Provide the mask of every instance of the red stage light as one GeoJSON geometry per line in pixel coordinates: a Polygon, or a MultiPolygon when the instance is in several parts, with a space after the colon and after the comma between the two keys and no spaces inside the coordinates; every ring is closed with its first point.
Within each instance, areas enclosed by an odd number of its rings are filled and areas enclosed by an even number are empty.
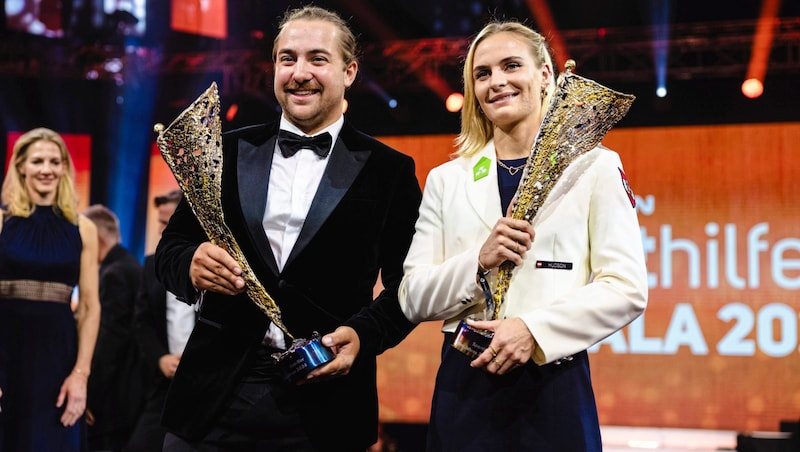
{"type": "Polygon", "coordinates": [[[234,103],[229,106],[226,112],[226,118],[228,122],[233,121],[233,120],[236,116],[238,112],[238,104],[234,103]]]}
{"type": "Polygon", "coordinates": [[[456,92],[450,94],[447,98],[445,102],[446,109],[450,112],[456,112],[460,111],[463,105],[464,99],[463,94],[456,92]]]}

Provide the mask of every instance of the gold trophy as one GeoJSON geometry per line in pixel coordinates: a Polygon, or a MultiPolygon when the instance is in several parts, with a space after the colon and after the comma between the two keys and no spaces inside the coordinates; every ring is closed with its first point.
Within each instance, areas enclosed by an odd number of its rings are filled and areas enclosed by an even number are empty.
{"type": "MultiPolygon", "coordinates": [[[[575,66],[574,60],[568,60],[565,65],[565,71],[559,76],[556,89],[535,140],[513,202],[511,217],[532,222],[558,182],[563,180],[558,192],[563,193],[571,187],[591,161],[575,159],[595,148],[610,129],[627,113],[636,96],[618,92],[573,73],[575,66]],[[566,169],[574,163],[585,167],[566,169]]],[[[493,332],[472,328],[463,321],[458,326],[452,346],[474,359],[489,347],[493,332]]],[[[499,266],[493,292],[487,288],[488,282],[483,282],[486,299],[485,320],[497,320],[515,265],[508,260],[499,266]]]]}
{"type": "Polygon", "coordinates": [[[183,191],[184,196],[210,241],[225,250],[239,263],[245,283],[245,292],[250,299],[292,342],[290,349],[274,356],[288,381],[295,381],[314,369],[332,360],[334,355],[329,349],[321,344],[319,336],[315,333],[311,339],[296,339],[283,324],[279,307],[256,277],[245,256],[225,222],[221,196],[221,182],[223,162],[220,111],[220,101],[216,83],[212,82],[211,86],[202,94],[166,128],[161,124],[155,124],[154,129],[157,134],[157,144],[162,155],[183,191]]]}

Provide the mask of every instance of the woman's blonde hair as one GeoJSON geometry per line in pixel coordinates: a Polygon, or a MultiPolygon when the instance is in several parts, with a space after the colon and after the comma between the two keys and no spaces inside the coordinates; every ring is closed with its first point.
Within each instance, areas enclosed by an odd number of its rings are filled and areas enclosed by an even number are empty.
{"type": "Polygon", "coordinates": [[[59,134],[50,129],[41,127],[33,129],[20,136],[14,144],[12,156],[2,188],[2,204],[6,206],[6,211],[15,216],[24,217],[30,216],[35,207],[25,186],[24,177],[20,172],[20,168],[29,156],[27,151],[33,143],[40,141],[47,141],[56,144],[60,150],[60,155],[64,168],[64,173],[60,179],[58,184],[54,209],[74,225],[78,223],[78,199],[74,183],[75,177],[74,165],[63,139],[59,134]]]}
{"type": "Polygon", "coordinates": [[[471,43],[466,57],[463,70],[464,90],[464,102],[461,113],[461,131],[455,142],[457,147],[456,156],[470,156],[481,150],[493,137],[493,127],[492,123],[481,110],[475,95],[475,82],[472,74],[476,48],[483,40],[498,33],[507,32],[515,34],[527,43],[536,65],[541,68],[547,65],[554,71],[548,83],[542,103],[542,112],[546,111],[549,106],[552,95],[555,90],[555,71],[547,42],[542,35],[519,22],[513,21],[496,21],[488,24],[479,32],[471,43]]]}

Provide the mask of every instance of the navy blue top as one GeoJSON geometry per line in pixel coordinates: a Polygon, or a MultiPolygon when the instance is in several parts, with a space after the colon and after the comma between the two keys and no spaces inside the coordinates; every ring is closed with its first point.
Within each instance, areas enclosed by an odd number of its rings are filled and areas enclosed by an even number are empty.
{"type": "MultiPolygon", "coordinates": [[[[498,163],[497,167],[498,175],[498,186],[501,199],[502,215],[505,216],[509,205],[515,195],[525,167],[521,168],[512,175],[510,171],[503,167],[498,163]]],[[[524,158],[509,160],[502,160],[503,165],[513,168],[520,167],[526,163],[528,157],[524,158]]]]}
{"type": "Polygon", "coordinates": [[[0,280],[19,279],[28,279],[59,282],[73,286],[78,282],[82,244],[77,224],[73,225],[55,213],[50,206],[37,206],[29,218],[25,218],[10,216],[4,223],[0,237],[0,280]]]}

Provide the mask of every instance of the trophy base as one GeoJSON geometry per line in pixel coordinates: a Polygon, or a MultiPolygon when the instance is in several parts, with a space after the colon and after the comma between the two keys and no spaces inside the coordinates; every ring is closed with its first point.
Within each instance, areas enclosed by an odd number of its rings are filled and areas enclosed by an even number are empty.
{"type": "Polygon", "coordinates": [[[279,368],[285,380],[292,383],[299,381],[312,371],[326,364],[334,359],[334,353],[327,347],[321,344],[321,340],[316,332],[311,339],[295,339],[290,348],[284,352],[271,355],[276,361],[279,368]]]}
{"type": "Polygon", "coordinates": [[[480,354],[488,348],[494,335],[492,331],[477,329],[469,326],[463,319],[459,324],[455,332],[455,336],[451,346],[461,352],[473,359],[477,358],[480,354]]]}

